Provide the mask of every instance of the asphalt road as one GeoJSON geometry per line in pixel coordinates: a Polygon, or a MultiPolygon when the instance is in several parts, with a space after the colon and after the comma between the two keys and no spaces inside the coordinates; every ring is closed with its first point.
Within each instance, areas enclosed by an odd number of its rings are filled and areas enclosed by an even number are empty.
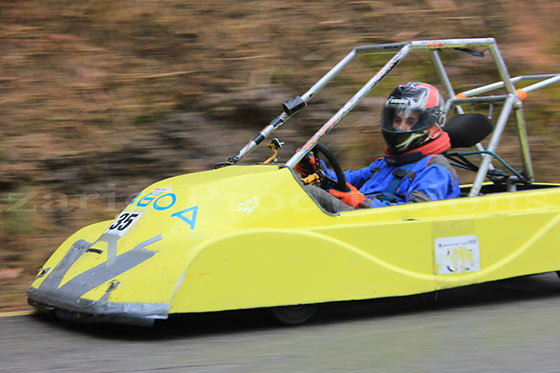
{"type": "Polygon", "coordinates": [[[560,281],[555,274],[545,274],[440,292],[435,303],[431,297],[418,296],[328,305],[311,323],[298,327],[281,327],[270,325],[259,313],[249,312],[217,314],[200,317],[181,317],[162,323],[153,328],[138,328],[108,325],[77,325],[36,315],[0,318],[0,372],[66,371],[71,372],[140,372],[147,371],[186,372],[241,372],[334,371],[426,372],[441,371],[466,372],[476,371],[493,372],[560,372],[560,281]]]}

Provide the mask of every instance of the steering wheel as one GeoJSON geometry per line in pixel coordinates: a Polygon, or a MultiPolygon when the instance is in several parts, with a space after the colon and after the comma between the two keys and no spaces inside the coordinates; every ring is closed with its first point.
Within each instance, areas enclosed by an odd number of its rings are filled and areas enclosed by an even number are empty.
{"type": "Polygon", "coordinates": [[[350,190],[346,183],[345,175],[337,159],[327,146],[321,143],[317,143],[311,151],[312,151],[319,168],[317,172],[320,178],[320,188],[327,189],[333,188],[343,192],[347,192],[350,190]],[[337,180],[329,177],[323,168],[323,163],[320,162],[320,154],[324,155],[324,156],[336,174],[337,180]]]}

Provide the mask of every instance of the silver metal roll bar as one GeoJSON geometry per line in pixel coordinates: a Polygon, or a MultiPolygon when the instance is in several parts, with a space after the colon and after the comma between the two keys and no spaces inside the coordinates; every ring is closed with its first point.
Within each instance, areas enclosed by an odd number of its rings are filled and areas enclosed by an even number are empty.
{"type": "Polygon", "coordinates": [[[491,155],[495,150],[512,110],[514,109],[524,168],[523,173],[526,182],[533,182],[533,172],[522,108],[522,100],[532,91],[560,81],[560,74],[525,75],[511,78],[494,38],[424,40],[362,46],[356,47],[300,97],[295,98],[284,104],[284,111],[262,130],[233,157],[229,159],[229,164],[235,164],[251,151],[271,133],[280,127],[293,115],[302,108],[326,85],[358,55],[373,53],[395,53],[391,59],[340,109],[286,162],[286,166],[293,167],[363,99],[388,74],[411,52],[428,51],[437,74],[449,98],[446,105],[446,114],[454,106],[459,114],[464,113],[461,104],[504,102],[493,134],[486,151],[480,143],[475,146],[481,153],[482,160],[469,195],[474,196],[478,194],[489,169],[493,168],[491,162],[491,155]],[[497,68],[501,81],[472,89],[456,94],[439,55],[439,51],[446,49],[458,49],[477,55],[482,53],[469,49],[487,47],[497,68]],[[477,95],[505,87],[506,95],[478,96],[477,95]],[[542,80],[523,88],[516,88],[514,83],[526,80],[542,80]]]}

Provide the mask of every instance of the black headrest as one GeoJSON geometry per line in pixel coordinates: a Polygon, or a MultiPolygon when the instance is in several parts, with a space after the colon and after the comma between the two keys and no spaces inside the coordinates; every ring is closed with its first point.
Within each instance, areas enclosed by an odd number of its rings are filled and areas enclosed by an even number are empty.
{"type": "Polygon", "coordinates": [[[470,113],[468,114],[458,114],[453,117],[444,125],[443,130],[449,134],[452,148],[463,147],[472,147],[481,141],[493,131],[493,125],[489,118],[486,115],[478,113],[470,113]]]}

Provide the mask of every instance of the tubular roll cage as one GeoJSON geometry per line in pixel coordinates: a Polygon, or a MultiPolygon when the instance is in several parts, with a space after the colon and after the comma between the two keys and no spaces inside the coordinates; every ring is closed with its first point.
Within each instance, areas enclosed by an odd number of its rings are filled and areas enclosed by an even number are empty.
{"type": "Polygon", "coordinates": [[[477,151],[453,154],[461,160],[455,166],[478,170],[468,196],[475,196],[479,194],[483,181],[487,176],[493,181],[492,176],[494,169],[491,162],[494,157],[514,174],[506,175],[498,172],[498,176],[506,176],[506,181],[509,186],[519,183],[529,184],[534,181],[534,176],[523,113],[522,102],[530,92],[560,81],[560,74],[527,75],[511,78],[494,38],[476,38],[469,39],[425,40],[373,45],[356,47],[301,96],[297,96],[283,104],[283,112],[262,129],[257,135],[234,156],[229,159],[229,164],[237,163],[257,146],[271,133],[280,127],[292,116],[300,110],[328,83],[358,55],[364,54],[396,52],[391,59],[288,160],[285,165],[292,168],[328,133],[401,61],[411,52],[428,51],[440,81],[449,97],[445,107],[446,115],[453,106],[459,115],[465,113],[460,104],[493,103],[504,103],[486,150],[479,142],[475,147],[477,151]],[[498,70],[501,81],[456,94],[450,81],[439,55],[439,51],[446,49],[457,49],[479,56],[483,55],[469,48],[487,47],[498,70]],[[523,164],[523,171],[517,172],[494,153],[512,110],[515,114],[523,164]],[[478,154],[481,158],[481,164],[477,167],[464,159],[466,155],[478,154]],[[514,83],[525,80],[541,80],[531,85],[516,90],[514,83]],[[477,96],[491,91],[505,87],[507,94],[503,95],[477,96]]]}

